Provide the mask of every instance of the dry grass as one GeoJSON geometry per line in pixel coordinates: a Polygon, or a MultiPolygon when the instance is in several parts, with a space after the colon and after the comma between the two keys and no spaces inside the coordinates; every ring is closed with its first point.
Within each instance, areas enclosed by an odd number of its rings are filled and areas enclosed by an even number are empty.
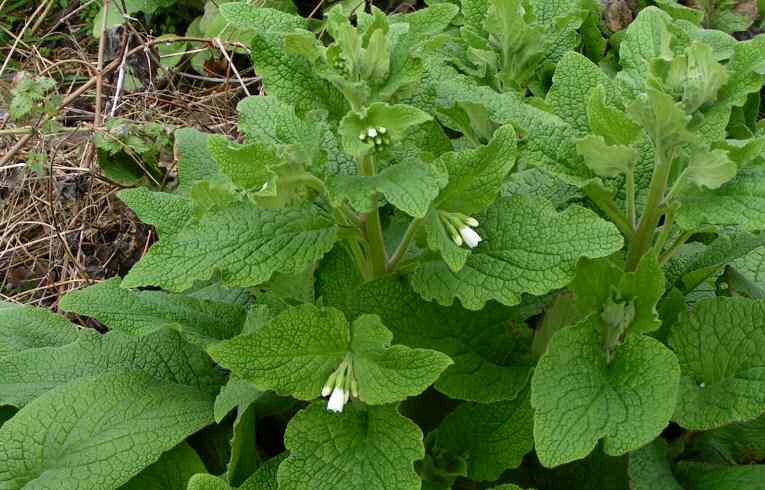
{"type": "MultiPolygon", "coordinates": [[[[144,254],[155,238],[153,230],[139,221],[114,195],[120,187],[104,177],[98,167],[93,137],[100,128],[94,128],[98,42],[81,34],[78,16],[72,12],[52,12],[38,32],[42,34],[32,43],[21,40],[14,46],[0,46],[0,60],[12,55],[15,71],[22,70],[33,75],[43,75],[57,79],[59,95],[68,96],[89,82],[93,85],[58,111],[56,119],[65,129],[55,134],[41,134],[33,120],[17,127],[9,123],[0,101],[0,157],[7,157],[27,132],[33,136],[0,167],[0,299],[56,308],[58,297],[70,290],[116,275],[122,275],[144,254]],[[28,168],[29,157],[35,154],[45,154],[45,173],[39,175],[28,168]],[[52,52],[42,49],[54,45],[52,52]]],[[[204,131],[236,135],[236,103],[244,96],[240,80],[224,65],[223,73],[200,77],[186,64],[161,79],[148,78],[145,90],[130,93],[120,90],[114,115],[136,121],[155,121],[169,127],[196,127],[204,131]]],[[[108,119],[117,85],[117,69],[103,77],[102,115],[108,119]]],[[[120,48],[139,46],[151,44],[152,38],[133,29],[120,48]]],[[[248,68],[239,73],[252,93],[258,93],[259,85],[248,68]]],[[[11,85],[12,70],[7,69],[0,80],[0,89],[7,93],[11,85]]],[[[175,165],[171,151],[161,161],[172,173],[175,165]]],[[[208,49],[217,49],[211,42],[208,49]]]]}

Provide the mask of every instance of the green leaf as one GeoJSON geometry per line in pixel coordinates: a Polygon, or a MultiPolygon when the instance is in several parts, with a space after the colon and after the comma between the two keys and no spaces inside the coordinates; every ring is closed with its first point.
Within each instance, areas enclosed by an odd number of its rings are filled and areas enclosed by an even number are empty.
{"type": "Polygon", "coordinates": [[[246,2],[232,2],[230,3],[221,3],[219,11],[221,16],[234,27],[242,31],[269,32],[289,32],[295,29],[308,28],[308,22],[305,18],[285,12],[271,8],[253,5],[246,2]]]}
{"type": "Polygon", "coordinates": [[[393,333],[395,341],[411,347],[437,350],[450,356],[455,362],[443,372],[434,385],[441,392],[452,398],[488,403],[514,399],[528,382],[533,362],[529,354],[531,339],[528,329],[512,321],[512,310],[493,303],[480,312],[472,312],[456,306],[448,308],[425,301],[404,282],[393,278],[375,280],[352,290],[348,301],[349,317],[365,314],[377,314],[393,333]]]}
{"type": "Polygon", "coordinates": [[[691,136],[686,127],[690,118],[686,113],[680,103],[675,102],[672,96],[649,87],[645,93],[639,95],[635,101],[627,108],[631,117],[641,124],[652,141],[655,145],[665,149],[671,151],[678,145],[689,141],[691,136]]]}
{"type": "Polygon", "coordinates": [[[62,346],[76,341],[83,330],[68,321],[64,317],[53,313],[47,309],[26,306],[0,301],[0,360],[14,354],[37,348],[62,346]]]}
{"type": "Polygon", "coordinates": [[[456,245],[441,220],[440,214],[437,210],[433,210],[427,215],[425,223],[425,228],[427,243],[429,248],[440,253],[442,258],[451,271],[457,272],[463,267],[470,253],[467,249],[456,245]]]}
{"type": "Polygon", "coordinates": [[[421,481],[414,469],[413,462],[425,456],[421,430],[410,420],[400,415],[395,406],[368,407],[365,411],[352,406],[340,416],[326,411],[323,403],[313,403],[293,417],[288,426],[285,436],[285,446],[290,452],[288,458],[280,465],[278,473],[279,490],[322,490],[329,487],[339,490],[363,488],[373,490],[418,490],[421,486],[421,481]]]}
{"type": "Polygon", "coordinates": [[[392,403],[420,393],[436,380],[440,374],[451,362],[447,356],[435,351],[423,349],[412,349],[401,345],[389,346],[393,337],[376,316],[365,315],[357,318],[350,327],[343,314],[334,308],[321,309],[307,304],[286,310],[268,324],[262,326],[253,334],[240,336],[232,340],[211,347],[209,351],[213,358],[231,370],[238,376],[250,381],[261,389],[273,389],[282,394],[288,394],[299,399],[308,400],[318,397],[329,376],[350,353],[354,376],[358,383],[360,400],[370,404],[392,403]]]}
{"type": "Polygon", "coordinates": [[[263,395],[263,392],[247,381],[231,377],[226,384],[221,389],[215,400],[214,411],[215,422],[219,424],[231,410],[238,408],[242,410],[251,404],[263,395]]]}
{"type": "Polygon", "coordinates": [[[124,490],[148,490],[152,489],[163,490],[186,490],[188,481],[194,474],[206,471],[204,464],[194,449],[184,442],[163,454],[158,461],[144,470],[119,489],[124,490]]]}
{"type": "Polygon", "coordinates": [[[240,406],[235,420],[233,424],[233,432],[231,440],[231,454],[227,468],[226,477],[230,484],[239,487],[245,479],[254,473],[259,465],[259,457],[257,448],[256,433],[257,414],[255,405],[251,404],[247,406],[240,406]]]}
{"type": "Polygon", "coordinates": [[[694,9],[678,3],[677,0],[655,0],[656,5],[666,12],[675,19],[688,21],[695,25],[701,25],[704,18],[704,12],[700,10],[694,9]]]}
{"type": "Polygon", "coordinates": [[[676,468],[676,474],[685,489],[692,490],[757,490],[762,487],[762,483],[765,478],[765,465],[746,465],[738,466],[716,465],[687,461],[681,461],[676,468]]]}
{"type": "Polygon", "coordinates": [[[627,29],[620,44],[619,57],[622,69],[617,78],[631,91],[633,96],[641,91],[642,87],[648,76],[650,61],[655,58],[663,58],[668,59],[672,57],[672,51],[670,47],[671,36],[668,26],[672,18],[665,12],[655,7],[650,6],[641,10],[639,14],[627,29]]]}
{"type": "Polygon", "coordinates": [[[549,202],[519,196],[508,199],[500,199],[479,218],[481,225],[479,232],[485,241],[472,252],[465,265],[459,272],[453,272],[441,261],[422,262],[416,269],[412,280],[413,288],[428,300],[435,300],[444,305],[450,305],[457,297],[465,308],[476,310],[482,308],[491,299],[511,306],[519,303],[522,293],[541,295],[566,285],[573,278],[577,261],[581,257],[597,258],[609,255],[622,247],[622,237],[613,225],[600,219],[591,211],[574,206],[559,214],[549,202]]]}
{"type": "Polygon", "coordinates": [[[532,405],[534,409],[534,437],[537,454],[543,465],[552,467],[582,458],[592,451],[599,439],[604,438],[604,452],[615,457],[638,448],[654,439],[668,424],[675,406],[680,369],[675,355],[661,343],[653,338],[637,335],[628,335],[623,344],[617,347],[614,358],[609,365],[603,352],[601,329],[596,317],[592,316],[575,326],[562,329],[553,338],[535,370],[532,380],[532,405]]]}
{"type": "Polygon", "coordinates": [[[728,82],[721,88],[718,94],[718,103],[740,107],[745,104],[749,94],[759,92],[765,82],[765,74],[763,70],[765,63],[765,36],[757,36],[748,41],[737,42],[733,44],[734,49],[732,58],[726,66],[730,75],[728,82]]]}
{"type": "Polygon", "coordinates": [[[266,34],[256,34],[253,40],[252,53],[253,59],[263,80],[264,87],[268,94],[277,97],[286,103],[293,106],[298,115],[303,115],[313,110],[320,109],[327,111],[331,120],[339,120],[346,114],[348,107],[343,95],[329,82],[319,78],[315,75],[311,65],[301,57],[287,54],[284,49],[284,41],[283,36],[277,33],[270,32],[266,34]]]}
{"type": "Polygon", "coordinates": [[[760,415],[765,409],[765,329],[759,319],[765,314],[765,303],[737,298],[721,298],[701,301],[686,319],[674,325],[669,335],[669,343],[678,356],[682,370],[679,401],[673,419],[684,427],[693,430],[705,430],[715,428],[729,423],[750,420],[760,415]]]}
{"type": "Polygon", "coordinates": [[[581,186],[590,181],[593,175],[581,161],[576,152],[575,140],[577,133],[573,127],[554,114],[525,103],[520,97],[512,93],[499,94],[487,87],[472,86],[462,81],[450,80],[439,85],[439,103],[441,107],[451,107],[458,103],[463,104],[468,103],[485,108],[491,120],[498,124],[512,123],[521,133],[522,143],[519,147],[518,165],[524,167],[528,166],[539,167],[559,177],[568,183],[581,186]]]}
{"type": "Polygon", "coordinates": [[[189,226],[180,232],[155,244],[148,253],[123,280],[121,287],[127,288],[150,285],[157,285],[169,290],[182,291],[192,286],[194,281],[210,279],[215,271],[220,271],[222,283],[229,287],[257,285],[270,279],[274,272],[293,273],[303,270],[330,250],[336,239],[336,226],[313,208],[306,207],[279,209],[261,209],[246,202],[205,216],[200,221],[189,226]]]}
{"type": "Polygon", "coordinates": [[[102,335],[90,330],[74,342],[65,346],[34,349],[12,355],[0,360],[4,374],[0,386],[0,405],[8,404],[20,407],[49,390],[76,379],[104,372],[142,372],[158,380],[191,386],[205,393],[215,393],[222,382],[222,377],[215,369],[209,358],[198,347],[185,343],[178,333],[170,330],[162,330],[142,338],[136,338],[117,331],[102,335]]]}
{"type": "Polygon", "coordinates": [[[319,396],[324,384],[346,355],[350,344],[350,334],[347,322],[341,312],[333,308],[321,309],[309,304],[289,308],[267,324],[260,326],[254,334],[240,336],[225,342],[211,346],[207,351],[215,360],[229,369],[239,377],[251,382],[261,390],[273,389],[282,394],[288,394],[302,400],[310,400],[319,396]]]}
{"type": "Polygon", "coordinates": [[[633,147],[622,145],[609,145],[602,136],[597,136],[591,134],[577,140],[577,151],[584,159],[585,164],[596,174],[603,177],[615,177],[627,173],[634,164],[638,157],[638,152],[633,147]]]}
{"type": "Polygon", "coordinates": [[[192,208],[190,200],[180,195],[163,192],[155,192],[143,187],[124,189],[118,192],[118,197],[129,206],[144,223],[154,225],[162,238],[179,232],[192,216],[192,208]]]}
{"type": "Polygon", "coordinates": [[[447,169],[449,181],[438,197],[436,205],[439,209],[473,215],[482,212],[495,200],[500,190],[502,183],[515,164],[517,140],[516,132],[510,124],[497,129],[488,145],[478,148],[446,153],[440,156],[437,164],[447,169]]]}
{"type": "Polygon", "coordinates": [[[660,437],[649,444],[629,454],[629,472],[632,490],[683,490],[683,488],[677,481],[673,475],[668,454],[668,443],[660,437]]]}
{"type": "Polygon", "coordinates": [[[433,169],[428,165],[413,161],[409,161],[396,164],[383,169],[379,174],[372,176],[357,176],[341,175],[332,177],[328,180],[327,185],[334,201],[340,204],[347,199],[353,208],[361,212],[372,212],[372,207],[371,197],[376,193],[381,193],[395,207],[416,218],[421,218],[426,215],[432,202],[438,194],[439,190],[438,179],[433,169]]]}
{"type": "Polygon", "coordinates": [[[436,433],[436,447],[448,450],[451,454],[463,457],[468,464],[468,477],[474,480],[487,481],[497,480],[505,470],[519,467],[524,456],[532,450],[534,441],[532,412],[528,391],[514,400],[488,404],[463,403],[442,421],[436,433]]]}
{"type": "Polygon", "coordinates": [[[382,404],[395,402],[420,393],[439,378],[440,374],[454,362],[449,357],[437,351],[426,349],[414,349],[401,345],[390,346],[394,336],[382,323],[377,315],[362,315],[355,320],[351,328],[351,346],[354,375],[359,385],[359,398],[367,404],[382,404]]]}
{"type": "Polygon", "coordinates": [[[625,113],[607,104],[606,91],[603,85],[599,85],[591,91],[586,104],[586,112],[589,126],[594,134],[602,136],[609,145],[628,145],[637,141],[642,136],[642,131],[639,125],[627,117],[625,113]]]}
{"type": "Polygon", "coordinates": [[[369,128],[378,129],[383,127],[390,138],[390,145],[402,140],[408,130],[431,120],[432,116],[412,106],[402,104],[392,105],[380,102],[376,102],[360,112],[353,111],[345,115],[340,124],[339,131],[344,149],[347,153],[359,157],[365,155],[376,148],[376,143],[379,148],[387,146],[385,142],[377,143],[374,137],[368,134],[369,128]],[[363,134],[365,139],[360,139],[363,134]]]}
{"type": "Polygon", "coordinates": [[[727,182],[734,178],[737,172],[737,165],[728,156],[728,151],[719,149],[711,150],[707,148],[700,148],[691,155],[687,170],[686,177],[689,182],[697,186],[712,189],[717,189],[727,182]]]}
{"type": "Polygon", "coordinates": [[[690,230],[698,228],[708,224],[723,226],[739,226],[748,231],[752,231],[765,229],[765,168],[760,167],[742,168],[735,177],[717,189],[687,188],[681,194],[682,205],[677,214],[677,221],[683,229],[690,230]]]}
{"type": "Polygon", "coordinates": [[[82,289],[70,292],[61,299],[59,306],[62,310],[96,318],[109,327],[135,335],[145,335],[166,327],[176,329],[189,341],[203,347],[209,344],[235,336],[241,331],[246,315],[245,309],[241,306],[200,300],[184,295],[166,293],[158,291],[136,291],[120,288],[120,278],[113,278],[104,282],[82,289]]]}
{"type": "Polygon", "coordinates": [[[702,460],[710,462],[716,462],[728,464],[751,464],[765,459],[765,417],[761,416],[756,419],[746,422],[730,424],[716,429],[697,434],[689,444],[688,450],[699,455],[702,460]]]}
{"type": "Polygon", "coordinates": [[[176,446],[187,437],[212,422],[212,397],[193,388],[156,380],[148,375],[136,373],[109,374],[77,380],[50,391],[23,408],[0,429],[0,458],[3,462],[3,487],[9,489],[32,488],[72,488],[102,490],[117,489],[138,473],[158,460],[162,453],[176,446]]]}
{"type": "Polygon", "coordinates": [[[195,183],[205,180],[212,180],[216,177],[222,175],[216,163],[210,154],[208,148],[208,135],[192,128],[183,128],[175,131],[175,153],[178,160],[177,166],[179,182],[178,193],[190,198],[192,188],[195,183]]]}
{"type": "MultiPolygon", "coordinates": [[[[276,475],[279,465],[284,459],[281,455],[270,459],[258,468],[258,470],[254,473],[237,488],[237,490],[278,490],[276,475]]],[[[214,476],[207,474],[196,474],[189,481],[188,490],[235,490],[226,481],[214,476]]]]}
{"type": "Polygon", "coordinates": [[[559,117],[576,129],[577,135],[583,135],[589,132],[591,124],[588,120],[590,110],[591,100],[594,96],[593,90],[600,87],[601,98],[609,94],[608,101],[616,100],[616,86],[603,70],[581,54],[574,51],[568,51],[561,59],[557,65],[553,77],[553,84],[546,96],[546,102],[559,117]]]}
{"type": "Polygon", "coordinates": [[[276,195],[275,182],[276,174],[273,169],[285,163],[277,148],[270,144],[257,142],[241,145],[234,142],[222,135],[209,135],[208,140],[208,148],[211,154],[216,161],[223,174],[230,178],[235,185],[249,193],[256,194],[262,192],[267,195],[276,195]]]}

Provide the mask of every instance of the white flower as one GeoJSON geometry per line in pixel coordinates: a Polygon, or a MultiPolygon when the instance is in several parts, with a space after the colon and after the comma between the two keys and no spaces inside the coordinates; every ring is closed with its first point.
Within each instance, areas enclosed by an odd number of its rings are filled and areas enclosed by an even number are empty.
{"type": "Polygon", "coordinates": [[[331,394],[330,398],[327,405],[327,410],[336,412],[338,413],[342,412],[344,404],[348,401],[346,394],[342,388],[335,387],[331,394]]]}
{"type": "Polygon", "coordinates": [[[368,128],[367,133],[369,138],[376,138],[378,135],[377,130],[374,128],[368,128]]]}
{"type": "Polygon", "coordinates": [[[477,247],[479,243],[483,240],[473,229],[468,226],[464,226],[459,228],[459,232],[464,242],[468,247],[473,248],[477,247]]]}

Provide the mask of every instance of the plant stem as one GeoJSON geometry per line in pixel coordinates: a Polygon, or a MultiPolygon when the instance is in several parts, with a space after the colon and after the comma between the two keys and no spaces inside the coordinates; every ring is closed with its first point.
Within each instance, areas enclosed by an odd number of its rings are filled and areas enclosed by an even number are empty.
{"type": "Polygon", "coordinates": [[[655,249],[657,254],[661,254],[662,251],[667,241],[671,234],[674,223],[675,208],[669,206],[665,215],[665,220],[658,238],[656,244],[655,249]]]}
{"type": "MultiPolygon", "coordinates": [[[[379,277],[386,273],[387,260],[378,205],[378,196],[375,192],[371,197],[371,207],[372,211],[367,215],[366,230],[366,235],[370,253],[370,258],[372,265],[373,277],[379,277]]],[[[376,172],[374,157],[366,155],[361,158],[361,174],[365,176],[374,176],[376,172]]]]}
{"type": "Polygon", "coordinates": [[[636,210],[636,205],[634,167],[634,162],[630,165],[626,175],[626,196],[627,218],[633,230],[637,225],[636,210]]]}
{"type": "Polygon", "coordinates": [[[616,205],[612,199],[599,192],[592,187],[586,185],[583,189],[588,198],[594,202],[599,207],[618,228],[627,240],[631,240],[635,231],[628,219],[620,209],[616,205]]]}
{"type": "Polygon", "coordinates": [[[407,251],[412,241],[419,226],[423,220],[421,218],[411,220],[408,226],[401,241],[387,265],[387,271],[390,272],[394,270],[407,251]]]}
{"type": "Polygon", "coordinates": [[[626,263],[626,270],[631,272],[636,270],[640,260],[651,245],[657,225],[664,212],[661,206],[666,190],[671,168],[671,159],[667,158],[661,145],[656,143],[656,163],[651,180],[647,201],[637,230],[629,245],[626,263]]]}

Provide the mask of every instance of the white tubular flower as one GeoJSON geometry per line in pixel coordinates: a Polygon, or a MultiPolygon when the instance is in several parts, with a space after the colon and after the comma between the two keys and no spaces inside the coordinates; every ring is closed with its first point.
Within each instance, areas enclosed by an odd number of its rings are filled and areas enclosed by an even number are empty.
{"type": "Polygon", "coordinates": [[[368,128],[367,133],[368,137],[373,139],[377,137],[378,135],[378,133],[376,129],[374,128],[368,128]]]}
{"type": "Polygon", "coordinates": [[[468,247],[473,248],[477,247],[479,243],[483,240],[473,229],[468,226],[464,226],[459,228],[459,232],[464,242],[468,247]]]}
{"type": "Polygon", "coordinates": [[[473,227],[474,228],[479,226],[479,223],[477,219],[471,217],[467,217],[465,220],[465,222],[469,227],[473,227]]]}
{"type": "Polygon", "coordinates": [[[348,401],[346,394],[342,388],[335,387],[332,392],[329,400],[327,406],[327,410],[339,413],[343,411],[344,404],[348,401]]]}

